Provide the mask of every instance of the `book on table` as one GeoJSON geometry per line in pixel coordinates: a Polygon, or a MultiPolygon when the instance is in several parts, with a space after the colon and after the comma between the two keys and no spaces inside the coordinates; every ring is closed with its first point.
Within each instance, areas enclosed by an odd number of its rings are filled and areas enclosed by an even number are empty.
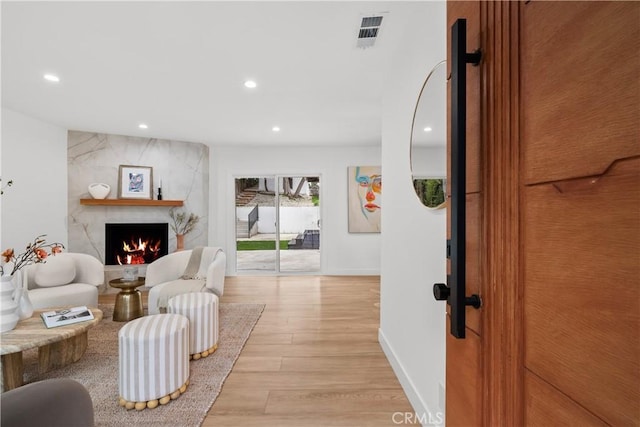
{"type": "Polygon", "coordinates": [[[90,309],[85,306],[77,306],[79,307],[74,307],[41,313],[41,316],[47,328],[52,328],[77,323],[94,319],[94,316],[90,309]]]}

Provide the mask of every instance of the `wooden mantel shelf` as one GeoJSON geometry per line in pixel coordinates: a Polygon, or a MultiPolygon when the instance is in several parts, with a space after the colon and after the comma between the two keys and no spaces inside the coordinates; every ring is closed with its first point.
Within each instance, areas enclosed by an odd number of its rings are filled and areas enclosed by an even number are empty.
{"type": "Polygon", "coordinates": [[[120,206],[183,206],[183,200],[158,200],[136,199],[80,199],[80,205],[87,205],[120,206]]]}

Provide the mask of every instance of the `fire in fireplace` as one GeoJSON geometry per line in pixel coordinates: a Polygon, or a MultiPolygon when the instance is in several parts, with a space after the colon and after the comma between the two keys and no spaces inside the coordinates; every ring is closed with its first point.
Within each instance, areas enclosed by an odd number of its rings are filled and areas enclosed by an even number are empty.
{"type": "Polygon", "coordinates": [[[115,224],[105,224],[105,260],[107,265],[119,265],[146,264],[150,263],[164,255],[168,254],[168,223],[121,223],[115,224]]]}

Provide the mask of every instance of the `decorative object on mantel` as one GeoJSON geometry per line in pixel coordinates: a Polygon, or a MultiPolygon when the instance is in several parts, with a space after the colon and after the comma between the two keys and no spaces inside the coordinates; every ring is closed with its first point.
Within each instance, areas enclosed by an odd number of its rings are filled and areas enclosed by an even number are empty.
{"type": "Polygon", "coordinates": [[[47,244],[44,238],[46,234],[35,237],[34,241],[28,244],[24,253],[16,255],[13,248],[7,249],[1,253],[3,265],[0,265],[0,275],[2,275],[0,285],[0,332],[4,332],[14,329],[18,321],[30,317],[33,313],[33,307],[29,298],[28,291],[24,287],[20,270],[27,265],[46,262],[46,258],[50,255],[54,255],[61,252],[64,247],[61,243],[53,243],[47,244]],[[5,276],[5,264],[11,263],[11,273],[5,276]],[[50,248],[50,253],[46,251],[50,248]]]}
{"type": "Polygon", "coordinates": [[[119,165],[118,186],[118,198],[123,199],[153,199],[153,168],[148,166],[119,165]]]}
{"type": "Polygon", "coordinates": [[[93,183],[88,186],[88,190],[91,196],[95,199],[105,199],[108,195],[111,189],[111,188],[108,184],[100,183],[93,183]]]}
{"type": "Polygon", "coordinates": [[[187,217],[186,212],[176,212],[174,208],[169,211],[169,215],[172,220],[171,227],[176,235],[177,245],[176,251],[184,250],[184,236],[194,229],[200,218],[200,217],[191,212],[187,217]]]}

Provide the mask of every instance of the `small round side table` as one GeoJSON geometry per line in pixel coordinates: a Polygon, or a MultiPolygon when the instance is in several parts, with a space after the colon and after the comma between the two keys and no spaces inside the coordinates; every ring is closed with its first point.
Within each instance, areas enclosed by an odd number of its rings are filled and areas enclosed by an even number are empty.
{"type": "Polygon", "coordinates": [[[141,293],[136,288],[145,284],[145,277],[140,277],[135,280],[125,280],[121,278],[112,280],[109,281],[109,286],[120,289],[120,292],[116,295],[115,304],[113,315],[113,321],[125,322],[144,316],[141,293]]]}

